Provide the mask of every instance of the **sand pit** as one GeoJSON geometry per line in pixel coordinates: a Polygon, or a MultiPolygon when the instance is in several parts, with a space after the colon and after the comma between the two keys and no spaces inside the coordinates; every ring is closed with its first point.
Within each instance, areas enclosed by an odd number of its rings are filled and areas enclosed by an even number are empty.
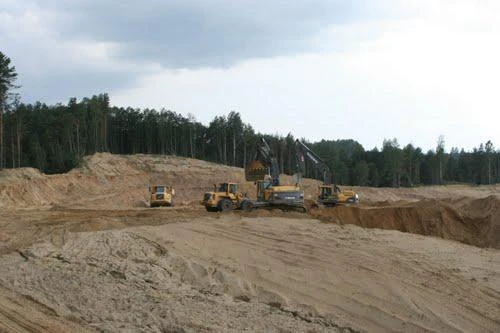
{"type": "MultiPolygon", "coordinates": [[[[243,331],[290,332],[500,332],[500,235],[499,186],[439,186],[405,189],[355,188],[362,200],[360,206],[312,209],[307,214],[274,210],[209,214],[198,204],[204,191],[210,190],[214,182],[239,181],[243,190],[253,195],[254,185],[244,181],[243,170],[191,159],[166,156],[96,154],[87,158],[83,167],[62,175],[45,175],[33,169],[0,170],[0,280],[0,332],[114,332],[118,331],[163,332],[239,332],[243,331]],[[177,189],[176,207],[147,209],[147,188],[149,183],[170,183],[177,189]]],[[[317,181],[304,179],[304,189],[309,204],[314,200],[317,181]]],[[[283,176],[283,182],[293,182],[291,177],[283,176]]]]}
{"type": "MultiPolygon", "coordinates": [[[[251,197],[255,197],[255,186],[250,182],[245,182],[243,169],[223,166],[194,159],[166,156],[138,155],[126,156],[98,153],[85,159],[83,166],[63,175],[45,175],[32,168],[0,171],[0,208],[7,209],[110,209],[121,209],[142,208],[148,206],[147,191],[149,184],[160,183],[172,184],[178,190],[174,202],[178,205],[196,205],[201,199],[204,192],[212,189],[214,183],[228,181],[239,182],[241,189],[251,197]]],[[[353,224],[365,227],[390,229],[451,239],[482,247],[500,247],[500,186],[476,186],[455,185],[403,189],[354,188],[361,196],[361,207],[311,210],[310,215],[323,221],[345,224],[353,224]]],[[[314,202],[318,181],[304,178],[303,185],[308,202],[314,202]]],[[[281,180],[285,183],[294,182],[291,176],[283,176],[281,180]]]]}
{"type": "Polygon", "coordinates": [[[453,332],[460,330],[479,332],[493,332],[500,328],[498,317],[500,255],[496,249],[487,251],[453,242],[391,231],[319,223],[315,220],[280,217],[242,217],[236,213],[161,225],[121,228],[114,230],[87,232],[66,232],[62,238],[49,238],[0,257],[0,284],[23,298],[39,304],[53,317],[89,329],[106,332],[123,331],[156,332],[237,332],[246,331],[287,332],[384,332],[390,331],[453,332]]]}
{"type": "Polygon", "coordinates": [[[427,199],[416,202],[406,203],[397,203],[389,204],[385,203],[378,207],[372,207],[364,205],[357,207],[346,207],[340,206],[333,209],[329,208],[310,209],[310,215],[323,221],[344,224],[353,224],[364,227],[373,228],[390,229],[424,235],[436,236],[446,239],[450,239],[481,247],[489,247],[500,248],[500,199],[496,195],[478,199],[443,200],[427,199]]]}

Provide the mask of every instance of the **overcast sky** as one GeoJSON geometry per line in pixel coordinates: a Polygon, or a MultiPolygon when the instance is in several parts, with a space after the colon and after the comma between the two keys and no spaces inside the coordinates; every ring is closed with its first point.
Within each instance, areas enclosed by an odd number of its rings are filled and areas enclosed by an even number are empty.
{"type": "Polygon", "coordinates": [[[0,0],[0,51],[10,57],[18,72],[22,102],[67,103],[69,97],[85,97],[108,91],[113,105],[122,106],[167,108],[185,115],[189,113],[206,125],[215,116],[236,111],[259,132],[273,134],[292,135],[314,141],[322,139],[355,139],[368,149],[381,145],[384,138],[397,138],[401,145],[411,143],[425,149],[434,149],[439,136],[444,135],[447,150],[454,146],[470,149],[489,139],[500,148],[500,1],[494,0],[240,0],[158,0],[148,1],[114,0],[0,0]]]}

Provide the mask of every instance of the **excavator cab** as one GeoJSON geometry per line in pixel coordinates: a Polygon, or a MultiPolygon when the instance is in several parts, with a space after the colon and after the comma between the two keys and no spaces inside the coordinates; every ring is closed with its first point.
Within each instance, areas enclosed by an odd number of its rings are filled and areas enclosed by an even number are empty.
{"type": "Polygon", "coordinates": [[[261,180],[256,182],[257,188],[257,200],[260,201],[265,201],[270,199],[271,190],[270,190],[272,187],[272,183],[270,179],[265,179],[267,180],[261,180]]]}
{"type": "Polygon", "coordinates": [[[322,185],[318,186],[318,203],[320,203],[324,205],[325,206],[335,206],[338,202],[338,197],[333,185],[322,185]]]}
{"type": "Polygon", "coordinates": [[[319,193],[318,198],[321,199],[325,199],[332,196],[338,196],[338,194],[345,192],[340,189],[337,185],[323,185],[325,184],[318,186],[319,193]]]}
{"type": "Polygon", "coordinates": [[[253,159],[245,168],[245,180],[255,182],[257,189],[257,200],[251,203],[252,207],[256,208],[263,207],[271,207],[280,208],[285,210],[292,209],[300,209],[305,211],[304,200],[304,191],[297,185],[282,185],[280,182],[280,170],[277,157],[263,137],[261,137],[256,148],[257,151],[253,159]]]}
{"type": "Polygon", "coordinates": [[[319,188],[319,198],[321,199],[329,197],[332,195],[333,190],[332,186],[326,185],[320,185],[319,188]]]}

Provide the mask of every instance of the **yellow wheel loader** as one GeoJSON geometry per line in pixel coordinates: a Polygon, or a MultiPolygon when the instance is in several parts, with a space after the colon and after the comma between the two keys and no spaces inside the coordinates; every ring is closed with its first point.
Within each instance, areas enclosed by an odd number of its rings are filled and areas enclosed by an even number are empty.
{"type": "Polygon", "coordinates": [[[251,206],[250,201],[244,193],[238,191],[238,183],[220,183],[218,186],[214,184],[214,190],[210,192],[206,192],[203,199],[202,203],[205,207],[207,211],[214,212],[219,211],[224,212],[228,212],[235,209],[243,209],[247,210],[251,206]]]}

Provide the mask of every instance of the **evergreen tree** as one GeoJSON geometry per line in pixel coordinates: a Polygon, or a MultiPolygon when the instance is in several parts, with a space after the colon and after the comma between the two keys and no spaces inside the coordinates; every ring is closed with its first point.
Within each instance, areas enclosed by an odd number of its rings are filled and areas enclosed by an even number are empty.
{"type": "MultiPolygon", "coordinates": [[[[281,172],[291,174],[296,173],[295,139],[290,132],[286,137],[275,135],[264,135],[255,132],[249,124],[244,123],[239,113],[234,111],[226,115],[217,116],[206,126],[196,121],[193,115],[184,116],[170,110],[138,109],[110,106],[108,94],[102,94],[79,100],[70,98],[67,105],[24,104],[14,101],[2,115],[2,164],[9,167],[32,166],[49,173],[64,172],[78,165],[82,157],[100,151],[122,154],[146,153],[151,154],[167,154],[191,157],[242,167],[252,159],[259,137],[263,135],[276,154],[281,172]]],[[[410,144],[401,149],[397,139],[384,140],[381,151],[376,148],[367,151],[355,140],[323,140],[313,143],[302,140],[325,161],[332,173],[333,182],[348,185],[389,186],[406,186],[438,184],[449,182],[461,182],[487,184],[500,182],[500,152],[496,151],[491,140],[470,151],[454,148],[447,154],[444,148],[444,137],[439,137],[436,149],[423,153],[421,149],[410,144]]],[[[322,180],[322,175],[307,161],[305,177],[322,180]]]]}
{"type": "Polygon", "coordinates": [[[0,51],[0,168],[5,167],[4,152],[4,122],[3,118],[4,110],[7,100],[8,94],[11,89],[16,88],[15,82],[17,78],[17,73],[15,67],[11,63],[11,59],[5,55],[0,51]]]}

